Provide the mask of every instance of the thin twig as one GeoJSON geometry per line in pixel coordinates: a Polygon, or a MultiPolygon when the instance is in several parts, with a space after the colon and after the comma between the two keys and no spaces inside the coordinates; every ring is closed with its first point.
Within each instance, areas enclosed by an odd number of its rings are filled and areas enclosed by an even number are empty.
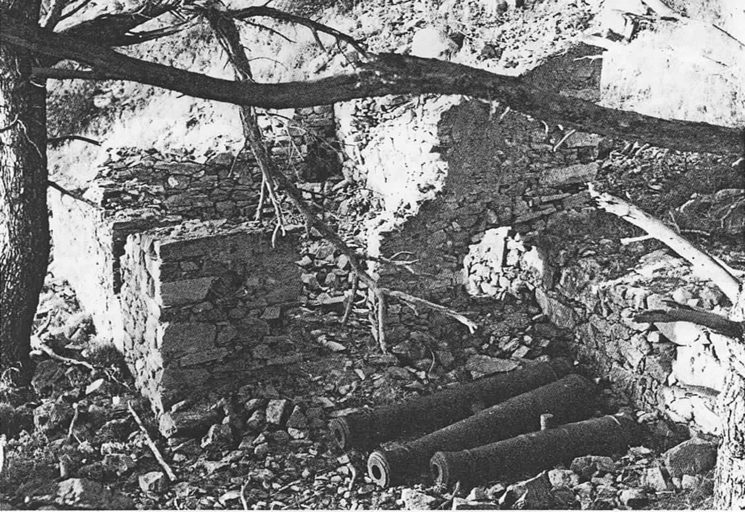
{"type": "Polygon", "coordinates": [[[53,146],[55,146],[65,141],[70,140],[79,140],[97,146],[101,146],[101,142],[93,139],[77,135],[66,135],[67,136],[48,138],[47,143],[53,146]]]}
{"type": "Polygon", "coordinates": [[[160,465],[164,470],[170,481],[173,482],[177,480],[177,478],[171,467],[167,464],[148,432],[139,416],[134,409],[130,401],[128,404],[128,410],[137,423],[141,431],[145,435],[146,442],[160,465]]]}
{"type": "Polygon", "coordinates": [[[78,12],[93,0],[82,0],[79,5],[73,8],[69,11],[68,12],[63,14],[58,21],[59,22],[64,20],[72,16],[78,12]]]}
{"type": "Polygon", "coordinates": [[[5,446],[7,442],[7,439],[5,434],[0,434],[0,473],[1,475],[4,467],[4,461],[5,457],[4,454],[5,446]]]}
{"type": "Polygon", "coordinates": [[[376,282],[376,286],[373,289],[376,299],[377,305],[376,312],[377,310],[377,341],[382,353],[387,353],[388,349],[386,335],[386,328],[385,330],[386,320],[385,316],[386,310],[386,305],[385,296],[383,290],[378,287],[376,282]]]}
{"type": "Polygon", "coordinates": [[[359,285],[359,277],[356,273],[352,273],[352,281],[351,294],[348,301],[346,305],[344,314],[340,322],[342,325],[346,325],[351,314],[353,307],[355,303],[356,296],[359,285]]]}
{"type": "Polygon", "coordinates": [[[73,406],[74,412],[73,417],[68,428],[67,441],[70,442],[74,435],[74,428],[75,424],[79,417],[79,403],[74,403],[73,406]]]}
{"type": "Polygon", "coordinates": [[[567,134],[563,136],[561,140],[553,147],[552,152],[556,152],[567,139],[577,131],[574,129],[572,129],[567,132],[567,134]]]}
{"type": "Polygon", "coordinates": [[[79,194],[71,192],[55,182],[50,180],[47,181],[48,186],[58,191],[62,194],[72,198],[78,201],[83,202],[98,209],[102,209],[101,205],[95,203],[79,194]]]}
{"type": "Polygon", "coordinates": [[[628,244],[644,241],[655,238],[651,235],[647,234],[648,235],[643,235],[635,237],[629,237],[621,238],[619,242],[623,245],[630,245],[628,244]]]}
{"type": "MultiPolygon", "coordinates": [[[[264,6],[255,6],[242,9],[225,11],[226,15],[235,19],[244,19],[254,17],[269,17],[281,21],[298,24],[308,27],[313,32],[322,32],[328,34],[337,39],[347,43],[364,56],[367,56],[367,51],[361,43],[352,37],[328,26],[301,16],[295,15],[272,8],[264,6]]],[[[317,33],[313,35],[317,38],[317,33]]]]}
{"type": "Polygon", "coordinates": [[[266,175],[262,174],[262,181],[260,191],[261,189],[258,205],[256,211],[255,220],[260,222],[262,215],[262,211],[266,196],[267,181],[266,175]]]}
{"type": "Polygon", "coordinates": [[[34,348],[38,348],[40,350],[45,354],[51,358],[66,364],[71,365],[80,366],[92,372],[95,372],[95,367],[87,362],[74,359],[59,355],[55,353],[52,349],[42,342],[35,344],[34,348]]]}
{"type": "Polygon", "coordinates": [[[251,480],[250,478],[247,478],[243,484],[241,488],[240,494],[242,505],[244,510],[248,510],[249,509],[247,500],[245,496],[245,492],[247,487],[251,480]]]}
{"type": "Polygon", "coordinates": [[[18,123],[19,119],[18,115],[16,113],[13,120],[8,125],[1,127],[0,128],[0,132],[9,130],[10,129],[17,123],[18,123]]]}
{"type": "Polygon", "coordinates": [[[430,309],[434,310],[451,317],[455,319],[467,327],[472,335],[478,329],[478,325],[463,315],[451,309],[415,296],[396,290],[383,289],[384,293],[388,295],[399,299],[410,304],[416,304],[425,306],[430,309]]]}
{"type": "Polygon", "coordinates": [[[124,46],[138,44],[164,37],[174,34],[186,29],[188,25],[193,24],[196,18],[192,18],[177,24],[148,31],[138,32],[132,32],[123,36],[121,41],[117,46],[124,46]]]}

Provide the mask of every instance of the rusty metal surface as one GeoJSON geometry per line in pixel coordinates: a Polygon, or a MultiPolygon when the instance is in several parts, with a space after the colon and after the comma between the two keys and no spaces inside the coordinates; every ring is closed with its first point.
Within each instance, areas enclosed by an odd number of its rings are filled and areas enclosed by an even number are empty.
{"type": "Polygon", "coordinates": [[[329,427],[337,444],[343,449],[356,448],[371,448],[382,442],[412,433],[427,433],[459,421],[472,415],[475,409],[493,406],[510,398],[557,380],[570,373],[572,366],[567,359],[558,358],[548,363],[539,363],[514,371],[492,375],[458,387],[393,405],[375,409],[369,412],[357,413],[330,421],[329,427]]]}
{"type": "Polygon", "coordinates": [[[472,416],[391,450],[374,451],[368,459],[368,474],[372,480],[382,486],[396,485],[427,471],[430,459],[437,451],[453,451],[476,447],[539,429],[541,414],[551,413],[559,423],[575,421],[589,417],[593,410],[594,386],[580,375],[572,374],[560,380],[522,394],[480,412],[472,416]]]}
{"type": "Polygon", "coordinates": [[[610,455],[614,453],[626,451],[635,438],[636,423],[632,418],[621,415],[596,418],[560,426],[556,428],[533,432],[475,448],[458,451],[439,451],[431,458],[431,469],[433,477],[438,485],[447,487],[459,481],[466,485],[473,485],[507,476],[515,476],[525,473],[539,471],[584,455],[610,455]]]}

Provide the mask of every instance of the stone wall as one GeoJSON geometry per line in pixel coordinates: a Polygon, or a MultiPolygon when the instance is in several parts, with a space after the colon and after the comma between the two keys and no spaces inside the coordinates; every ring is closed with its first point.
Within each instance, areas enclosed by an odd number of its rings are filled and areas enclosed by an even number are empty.
{"type": "MultiPolygon", "coordinates": [[[[253,222],[259,202],[262,175],[250,151],[214,154],[204,162],[192,161],[187,150],[170,154],[124,148],[111,151],[85,190],[76,192],[82,200],[51,191],[52,225],[55,273],[70,281],[83,308],[92,315],[99,339],[113,342],[123,353],[139,387],[160,417],[163,433],[171,434],[188,424],[189,412],[185,405],[210,392],[237,387],[258,369],[298,362],[304,355],[284,310],[298,304],[302,290],[299,268],[299,239],[292,234],[272,240],[273,227],[253,222]]],[[[268,114],[259,119],[272,155],[284,172],[305,181],[323,180],[340,172],[340,158],[332,137],[335,129],[332,106],[321,106],[296,112],[268,114]]],[[[266,202],[262,211],[269,217],[275,215],[272,205],[266,202]]],[[[290,207],[285,221],[291,224],[295,218],[290,207]]]]}
{"type": "MultiPolygon", "coordinates": [[[[399,268],[380,268],[380,282],[455,309],[467,309],[473,306],[464,288],[463,259],[472,244],[479,241],[487,229],[508,225],[524,232],[540,229],[551,214],[564,209],[580,208],[588,201],[587,193],[582,190],[584,181],[593,178],[597,172],[597,165],[593,162],[599,138],[585,134],[575,134],[569,137],[560,150],[554,152],[549,140],[557,134],[547,133],[542,124],[512,112],[497,121],[500,113],[491,113],[489,104],[469,102],[453,108],[444,114],[439,123],[438,168],[445,166],[447,173],[441,194],[420,206],[418,214],[410,219],[399,230],[380,233],[380,254],[386,257],[408,250],[407,258],[417,260],[416,275],[399,268]]],[[[398,314],[394,308],[390,318],[393,325],[399,321],[438,325],[443,321],[437,315],[403,308],[398,314]]],[[[485,331],[476,335],[483,336],[483,342],[489,342],[489,333],[485,331]]],[[[457,331],[462,329],[453,323],[457,331]]]]}
{"type": "Polygon", "coordinates": [[[527,289],[534,291],[537,302],[552,323],[573,333],[573,353],[583,363],[612,382],[639,406],[648,410],[657,408],[674,420],[687,423],[706,433],[717,434],[720,427],[714,398],[724,387],[726,343],[722,336],[692,323],[684,322],[648,324],[633,321],[635,314],[648,309],[666,309],[668,300],[725,314],[723,293],[707,280],[694,276],[686,262],[662,249],[644,255],[629,273],[612,279],[602,257],[589,256],[560,268],[553,266],[544,253],[526,243],[506,227],[488,231],[484,239],[489,244],[474,246],[465,261],[469,288],[492,296],[527,289]]]}
{"type": "Polygon", "coordinates": [[[179,423],[170,413],[172,406],[187,398],[191,400],[246,378],[255,369],[297,362],[303,356],[284,328],[283,308],[297,305],[301,290],[298,267],[297,238],[290,236],[281,238],[275,247],[271,247],[271,232],[248,225],[229,226],[218,222],[195,221],[172,227],[151,229],[128,237],[122,262],[123,285],[120,298],[124,315],[124,352],[139,387],[161,416],[162,431],[167,432],[179,423]]]}
{"type": "MultiPolygon", "coordinates": [[[[636,324],[629,319],[636,312],[658,306],[664,298],[688,301],[706,309],[721,309],[725,304],[720,293],[708,283],[693,278],[682,263],[655,252],[640,260],[644,253],[621,247],[617,240],[633,232],[622,220],[596,211],[586,190],[586,182],[599,179],[610,144],[597,135],[563,131],[516,113],[495,109],[490,104],[469,101],[444,109],[434,109],[438,140],[424,147],[430,159],[407,158],[401,148],[421,148],[421,136],[409,136],[424,129],[415,113],[365,128],[370,132],[356,139],[370,141],[361,151],[367,183],[386,183],[397,171],[408,175],[395,177],[420,197],[413,207],[401,208],[372,224],[369,251],[382,257],[414,260],[410,267],[379,265],[376,269],[382,285],[404,291],[462,312],[482,326],[474,335],[456,321],[435,312],[391,302],[387,316],[389,339],[394,351],[425,334],[460,355],[479,353],[497,357],[534,358],[549,353],[560,338],[567,340],[570,352],[596,375],[601,375],[645,410],[659,409],[675,421],[685,421],[702,431],[715,434],[719,429],[712,398],[721,390],[721,364],[713,334],[689,324],[675,326],[636,324]],[[511,315],[532,315],[537,329],[547,319],[563,333],[547,343],[539,338],[516,341],[503,336],[511,315]],[[509,309],[514,296],[523,307],[509,309]],[[423,167],[407,173],[410,162],[423,167]],[[660,272],[663,267],[676,269],[672,275],[660,272]]],[[[392,204],[401,206],[401,190],[389,196],[392,204]]]]}

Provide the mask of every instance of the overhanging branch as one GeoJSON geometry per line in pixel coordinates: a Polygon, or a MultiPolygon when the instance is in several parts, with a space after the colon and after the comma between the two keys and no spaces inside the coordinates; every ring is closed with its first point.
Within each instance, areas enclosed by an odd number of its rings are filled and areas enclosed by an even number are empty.
{"type": "Polygon", "coordinates": [[[326,104],[358,98],[382,96],[392,94],[459,94],[503,103],[513,109],[543,120],[580,130],[630,140],[636,140],[678,150],[742,155],[745,148],[743,130],[697,122],[666,120],[631,112],[602,107],[587,101],[564,96],[532,86],[521,78],[502,76],[483,70],[448,62],[394,54],[371,55],[355,72],[316,80],[267,84],[227,81],[172,67],[128,57],[109,49],[58,34],[49,34],[34,26],[6,16],[5,22],[0,25],[0,41],[28,49],[38,54],[75,60],[88,65],[104,78],[129,80],[160,87],[196,97],[261,108],[294,108],[326,104]]]}

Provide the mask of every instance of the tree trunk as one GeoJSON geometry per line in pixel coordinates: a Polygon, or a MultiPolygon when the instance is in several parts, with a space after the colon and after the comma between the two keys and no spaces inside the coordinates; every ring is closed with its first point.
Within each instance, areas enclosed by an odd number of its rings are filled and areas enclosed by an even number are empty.
{"type": "MultiPolygon", "coordinates": [[[[49,229],[46,194],[47,185],[45,84],[31,83],[32,54],[16,46],[0,44],[0,369],[15,367],[21,371],[12,377],[23,382],[31,376],[30,351],[30,338],[33,320],[47,268],[49,253],[49,229]]],[[[35,24],[39,14],[39,0],[0,0],[0,18],[11,14],[35,24]]]]}
{"type": "Polygon", "coordinates": [[[719,448],[715,482],[715,508],[722,510],[730,510],[745,509],[745,378],[731,369],[727,377],[724,395],[721,400],[722,441],[719,448]]]}

